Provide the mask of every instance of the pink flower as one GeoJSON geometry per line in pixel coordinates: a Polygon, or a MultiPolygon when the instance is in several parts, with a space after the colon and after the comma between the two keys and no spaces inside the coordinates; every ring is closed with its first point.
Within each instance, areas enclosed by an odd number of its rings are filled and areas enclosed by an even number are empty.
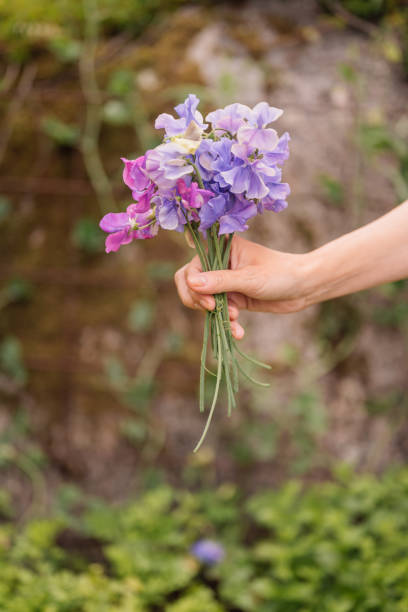
{"type": "Polygon", "coordinates": [[[108,213],[101,220],[99,225],[101,229],[109,234],[106,239],[105,244],[105,249],[106,253],[118,251],[121,246],[129,243],[134,239],[145,239],[154,237],[157,233],[159,227],[155,221],[154,213],[150,208],[146,210],[144,201],[141,206],[139,203],[132,204],[128,207],[126,213],[108,213]]]}

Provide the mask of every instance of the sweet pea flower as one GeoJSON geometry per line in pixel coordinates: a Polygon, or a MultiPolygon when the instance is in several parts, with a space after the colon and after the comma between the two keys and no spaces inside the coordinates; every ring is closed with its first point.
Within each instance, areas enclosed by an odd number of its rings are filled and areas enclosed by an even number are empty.
{"type": "Polygon", "coordinates": [[[193,167],[189,164],[185,150],[175,142],[166,142],[147,152],[146,155],[146,173],[157,186],[161,192],[168,192],[175,187],[177,180],[193,173],[193,167]]]}
{"type": "Polygon", "coordinates": [[[265,198],[268,194],[269,190],[265,182],[269,178],[274,177],[277,173],[277,169],[274,164],[271,164],[266,156],[276,148],[279,143],[279,138],[275,130],[267,128],[253,128],[249,126],[244,126],[238,129],[237,138],[237,142],[232,145],[231,150],[235,158],[234,163],[232,168],[221,173],[221,175],[228,185],[233,193],[240,194],[244,194],[249,200],[265,198]]]}
{"type": "Polygon", "coordinates": [[[199,217],[197,211],[213,197],[214,193],[208,190],[199,188],[197,182],[192,182],[189,186],[180,178],[177,182],[176,189],[167,197],[162,197],[157,206],[157,215],[159,224],[163,229],[183,231],[183,226],[189,221],[199,221],[199,217]]]}
{"type": "Polygon", "coordinates": [[[157,204],[157,219],[159,224],[162,229],[179,231],[180,232],[184,230],[184,226],[187,222],[186,218],[182,211],[178,202],[175,197],[160,197],[157,204]]]}
{"type": "Polygon", "coordinates": [[[244,231],[248,229],[247,221],[258,213],[258,209],[255,203],[247,200],[245,198],[224,192],[209,200],[207,204],[201,210],[199,214],[200,218],[200,228],[202,231],[208,229],[218,221],[219,223],[219,235],[225,234],[237,231],[244,231]]]}
{"type": "Polygon", "coordinates": [[[129,160],[126,158],[120,158],[124,162],[123,177],[124,183],[131,189],[133,198],[136,200],[147,190],[151,187],[151,181],[146,172],[146,156],[144,155],[134,160],[129,160]]]}
{"type": "Polygon", "coordinates": [[[109,234],[106,239],[105,244],[105,249],[106,253],[119,251],[120,246],[131,243],[133,239],[144,239],[154,237],[157,233],[158,227],[155,221],[154,211],[151,209],[141,211],[138,204],[131,204],[127,209],[126,213],[107,213],[101,220],[99,225],[101,229],[109,234]]]}
{"type": "Polygon", "coordinates": [[[199,209],[210,200],[214,196],[214,192],[204,189],[200,189],[197,183],[193,181],[190,186],[187,186],[184,180],[181,179],[177,181],[177,193],[181,199],[181,205],[185,207],[187,210],[194,209],[199,209]]]}
{"type": "Polygon", "coordinates": [[[214,132],[229,133],[232,135],[236,134],[239,128],[245,124],[253,115],[253,111],[248,106],[238,103],[234,103],[228,105],[222,109],[219,109],[210,113],[206,117],[206,121],[210,122],[214,131],[214,132]]]}
{"type": "Polygon", "coordinates": [[[268,125],[276,120],[283,114],[283,110],[278,108],[269,106],[266,102],[259,102],[252,110],[249,119],[249,123],[254,127],[262,128],[266,128],[268,125]]]}
{"type": "MultiPolygon", "coordinates": [[[[160,114],[155,121],[155,129],[165,129],[166,135],[168,137],[181,136],[185,134],[191,123],[195,123],[201,132],[207,127],[203,120],[202,114],[197,109],[199,102],[198,97],[194,94],[189,94],[186,100],[182,103],[176,106],[175,110],[179,117],[178,119],[167,113],[160,114]]],[[[194,129],[191,126],[191,131],[194,129]]],[[[187,138],[192,137],[187,135],[187,138]]]]}
{"type": "Polygon", "coordinates": [[[191,554],[195,557],[200,561],[205,564],[212,565],[216,564],[222,561],[225,555],[225,550],[221,544],[213,540],[207,539],[196,541],[191,548],[191,554]]]}
{"type": "Polygon", "coordinates": [[[204,139],[196,153],[196,164],[204,181],[216,181],[222,186],[228,186],[222,177],[221,172],[228,170],[231,166],[231,158],[232,160],[231,148],[233,143],[230,138],[222,137],[218,140],[204,139]]]}
{"type": "Polygon", "coordinates": [[[287,207],[286,199],[290,193],[290,188],[288,184],[281,182],[281,170],[277,169],[275,177],[268,177],[265,179],[265,183],[268,189],[268,193],[266,197],[261,200],[257,203],[259,213],[262,213],[264,209],[273,211],[274,212],[279,212],[287,207]]]}

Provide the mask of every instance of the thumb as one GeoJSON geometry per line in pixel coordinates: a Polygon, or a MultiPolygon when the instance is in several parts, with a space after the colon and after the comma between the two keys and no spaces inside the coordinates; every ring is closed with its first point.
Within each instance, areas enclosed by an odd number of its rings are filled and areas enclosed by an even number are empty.
{"type": "Polygon", "coordinates": [[[237,292],[247,294],[251,292],[254,288],[254,277],[248,273],[246,267],[239,270],[222,270],[207,272],[199,274],[195,271],[188,275],[186,280],[190,288],[198,293],[209,294],[214,294],[226,292],[237,292]]]}

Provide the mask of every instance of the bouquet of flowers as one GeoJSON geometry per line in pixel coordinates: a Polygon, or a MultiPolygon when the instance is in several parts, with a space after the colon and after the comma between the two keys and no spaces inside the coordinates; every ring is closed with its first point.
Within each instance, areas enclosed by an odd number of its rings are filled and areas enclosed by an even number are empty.
{"type": "MultiPolygon", "coordinates": [[[[106,252],[112,252],[135,239],[154,238],[160,229],[189,232],[204,271],[228,269],[233,233],[248,230],[247,220],[266,210],[278,212],[287,207],[286,198],[290,192],[289,185],[281,182],[281,165],[288,157],[289,134],[285,133],[280,137],[269,125],[280,117],[283,111],[262,101],[252,109],[240,103],[231,104],[208,114],[205,119],[197,109],[200,100],[191,93],[184,102],[175,107],[178,118],[163,113],[156,118],[155,128],[165,130],[163,143],[134,160],[123,159],[124,165],[123,180],[132,192],[134,202],[128,206],[126,212],[106,214],[100,222],[101,229],[108,233],[106,240],[106,252]]],[[[242,366],[242,359],[269,370],[269,366],[245,354],[237,345],[231,333],[226,294],[217,294],[215,309],[206,313],[200,371],[199,402],[200,411],[204,411],[204,392],[207,373],[215,377],[215,389],[204,431],[195,449],[197,451],[206,436],[218,398],[221,380],[225,379],[229,416],[235,405],[240,373],[254,383],[269,386],[253,379],[242,366]],[[217,366],[215,373],[207,368],[207,353],[209,340],[217,366]]]]}

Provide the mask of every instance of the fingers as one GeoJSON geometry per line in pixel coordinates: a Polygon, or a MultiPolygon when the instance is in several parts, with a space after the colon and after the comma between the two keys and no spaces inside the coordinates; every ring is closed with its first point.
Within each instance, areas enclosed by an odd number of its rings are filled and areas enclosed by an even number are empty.
{"type": "Polygon", "coordinates": [[[180,299],[185,306],[189,308],[201,310],[211,310],[215,308],[215,301],[213,295],[203,295],[196,292],[189,287],[186,281],[187,275],[190,270],[192,270],[194,274],[201,273],[202,268],[198,257],[194,257],[192,261],[181,268],[176,272],[174,278],[176,286],[180,299]]]}
{"type": "Polygon", "coordinates": [[[252,295],[258,292],[258,286],[261,277],[251,272],[251,267],[248,267],[237,270],[221,270],[209,272],[200,272],[195,268],[191,268],[186,271],[186,281],[190,289],[201,294],[215,294],[225,292],[236,292],[252,295]]]}
{"type": "Polygon", "coordinates": [[[245,331],[243,327],[236,321],[231,321],[230,325],[232,334],[233,335],[235,339],[239,340],[243,338],[245,333],[245,331]]]}

